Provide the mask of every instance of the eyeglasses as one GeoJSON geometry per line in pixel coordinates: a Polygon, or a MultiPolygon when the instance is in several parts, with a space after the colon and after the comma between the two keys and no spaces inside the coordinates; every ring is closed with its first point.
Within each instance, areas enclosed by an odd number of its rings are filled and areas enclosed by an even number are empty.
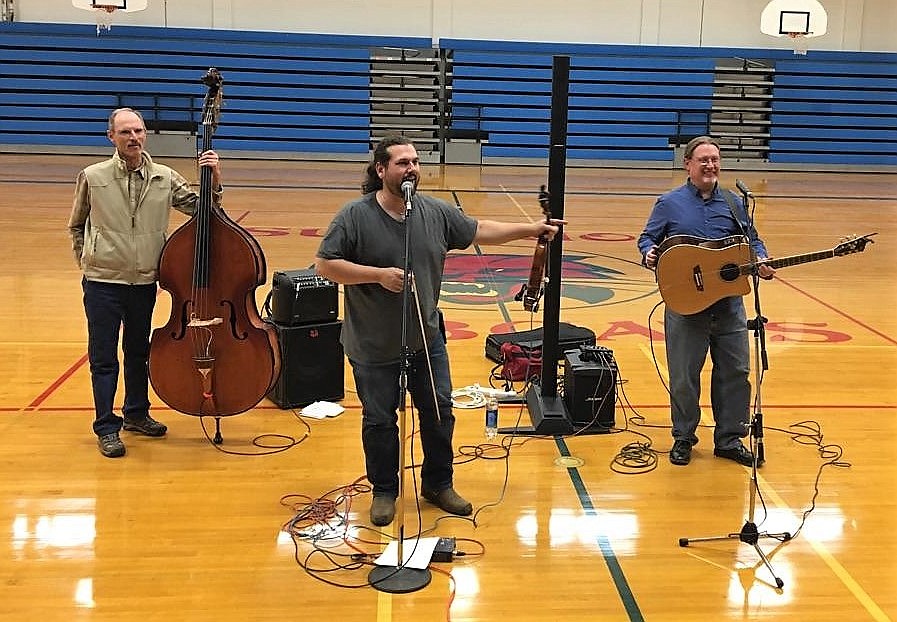
{"type": "Polygon", "coordinates": [[[718,165],[721,161],[720,157],[705,157],[697,159],[693,158],[692,159],[702,165],[706,165],[711,164],[718,165]]]}

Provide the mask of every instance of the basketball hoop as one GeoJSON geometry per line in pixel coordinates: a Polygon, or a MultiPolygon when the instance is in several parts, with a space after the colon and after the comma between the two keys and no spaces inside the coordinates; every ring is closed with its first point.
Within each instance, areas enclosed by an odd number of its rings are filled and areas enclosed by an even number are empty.
{"type": "Polygon", "coordinates": [[[118,7],[113,5],[95,5],[93,9],[96,17],[96,25],[97,35],[99,36],[102,31],[107,31],[111,29],[113,13],[117,10],[118,7]]]}
{"type": "Polygon", "coordinates": [[[807,38],[803,33],[795,32],[789,32],[788,37],[790,38],[793,50],[795,55],[807,55],[808,43],[807,38]]]}
{"type": "Polygon", "coordinates": [[[827,13],[819,0],[770,0],[761,13],[760,28],[762,33],[774,37],[785,38],[792,48],[795,54],[805,56],[807,52],[809,39],[820,36],[825,35],[827,31],[827,13]]]}
{"type": "Polygon", "coordinates": [[[141,11],[147,9],[147,0],[72,0],[72,5],[76,8],[88,11],[92,11],[95,15],[97,36],[111,29],[113,16],[116,12],[127,13],[141,11]]]}

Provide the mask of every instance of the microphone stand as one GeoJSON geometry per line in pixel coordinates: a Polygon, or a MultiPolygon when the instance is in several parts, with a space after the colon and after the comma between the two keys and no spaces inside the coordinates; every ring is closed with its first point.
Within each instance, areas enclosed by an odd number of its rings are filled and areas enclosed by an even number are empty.
{"type": "MultiPolygon", "coordinates": [[[[750,446],[753,457],[749,490],[749,512],[744,524],[739,532],[720,536],[693,538],[679,538],[679,547],[686,547],[691,543],[735,539],[752,546],[774,579],[776,588],[781,589],[785,583],[776,575],[766,555],[760,547],[758,543],[761,538],[773,538],[781,543],[789,541],[793,536],[788,532],[784,532],[772,534],[759,531],[754,519],[758,486],[757,477],[757,468],[765,462],[761,400],[761,386],[763,374],[769,368],[765,340],[765,324],[768,319],[762,316],[759,294],[759,266],[755,265],[752,272],[755,318],[747,321],[747,328],[753,330],[754,340],[755,395],[752,417],[749,424],[750,446]]],[[[738,188],[743,193],[745,207],[752,194],[739,181],[738,188]]]]}
{"type": "Polygon", "coordinates": [[[411,355],[407,342],[407,325],[410,312],[410,304],[413,285],[411,266],[411,222],[413,185],[406,186],[412,182],[403,182],[402,189],[405,196],[404,269],[405,278],[402,295],[402,316],[399,385],[400,394],[399,407],[399,487],[397,501],[396,523],[398,532],[396,556],[396,565],[392,566],[379,565],[374,567],[368,575],[368,582],[377,590],[389,593],[409,593],[421,589],[431,582],[431,573],[428,568],[420,569],[405,566],[404,553],[404,525],[405,503],[404,503],[408,374],[411,362],[411,355]]]}

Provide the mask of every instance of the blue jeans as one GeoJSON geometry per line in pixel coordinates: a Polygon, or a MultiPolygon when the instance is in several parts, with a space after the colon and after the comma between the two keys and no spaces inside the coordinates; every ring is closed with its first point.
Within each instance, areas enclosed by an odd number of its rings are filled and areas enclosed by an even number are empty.
{"type": "Polygon", "coordinates": [[[122,342],[125,393],[123,411],[124,419],[140,420],[148,416],[150,403],[148,397],[148,365],[150,328],[157,290],[156,284],[130,285],[90,281],[82,278],[83,298],[88,330],[88,351],[95,411],[94,432],[99,436],[120,431],[124,420],[113,413],[113,407],[119,375],[118,347],[120,327],[123,327],[122,342]]]}
{"type": "Polygon", "coordinates": [[[681,315],[665,309],[665,333],[671,397],[672,436],[677,440],[684,440],[692,444],[697,444],[696,430],[700,420],[701,373],[709,349],[712,363],[710,398],[714,422],[714,446],[722,450],[737,447],[748,432],[751,386],[749,381],[750,363],[750,351],[745,310],[741,297],[724,298],[700,313],[689,315],[681,315]]]}
{"type": "MultiPolygon", "coordinates": [[[[399,490],[399,453],[400,447],[397,409],[400,405],[400,362],[383,365],[367,365],[350,359],[357,392],[362,406],[362,439],[365,456],[367,476],[375,496],[397,497],[399,490]]],[[[454,453],[452,442],[455,420],[452,410],[449,360],[444,340],[440,335],[429,346],[429,360],[435,384],[438,407],[434,407],[427,357],[423,351],[413,354],[408,373],[407,387],[418,413],[420,437],[424,456],[421,471],[421,486],[427,490],[438,492],[452,486],[454,453]]]]}

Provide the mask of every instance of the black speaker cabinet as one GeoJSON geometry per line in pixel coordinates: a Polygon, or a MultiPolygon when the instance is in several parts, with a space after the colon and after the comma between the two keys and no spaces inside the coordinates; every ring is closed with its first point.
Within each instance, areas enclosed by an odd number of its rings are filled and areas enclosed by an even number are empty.
{"type": "Polygon", "coordinates": [[[587,348],[564,351],[564,402],[573,424],[577,430],[586,429],[595,432],[606,432],[615,425],[616,383],[618,370],[611,350],[598,346],[587,348]]]}
{"type": "Polygon", "coordinates": [[[342,321],[321,323],[287,327],[275,324],[281,353],[281,371],[278,379],[268,396],[273,402],[282,408],[302,407],[316,401],[337,401],[344,398],[344,354],[340,338],[342,321]]]}

